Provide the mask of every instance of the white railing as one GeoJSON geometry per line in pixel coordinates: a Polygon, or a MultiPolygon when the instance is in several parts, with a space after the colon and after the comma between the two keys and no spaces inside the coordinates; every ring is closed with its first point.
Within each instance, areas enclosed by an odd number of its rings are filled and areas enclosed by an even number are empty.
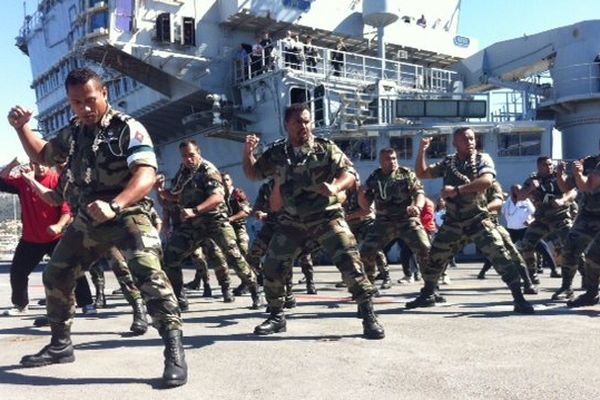
{"type": "Polygon", "coordinates": [[[270,53],[260,48],[253,54],[248,54],[240,50],[238,58],[235,62],[234,77],[236,84],[256,78],[262,74],[267,72],[285,69],[317,79],[323,80],[327,79],[351,81],[363,84],[376,82],[380,79],[394,81],[400,87],[408,89],[431,92],[447,92],[451,90],[452,84],[458,77],[456,72],[441,69],[429,68],[419,65],[395,61],[327,48],[313,46],[314,52],[311,56],[306,54],[306,46],[300,45],[294,48],[286,47],[284,41],[277,41],[270,53]]]}

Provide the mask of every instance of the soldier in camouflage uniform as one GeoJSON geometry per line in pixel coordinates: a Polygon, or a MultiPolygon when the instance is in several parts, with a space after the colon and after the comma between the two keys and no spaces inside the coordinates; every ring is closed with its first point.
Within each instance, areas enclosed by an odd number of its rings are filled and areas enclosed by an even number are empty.
{"type": "Polygon", "coordinates": [[[74,361],[74,353],[70,335],[70,329],[75,311],[73,293],[76,277],[83,267],[87,267],[115,245],[125,257],[138,286],[144,296],[149,312],[165,343],[163,381],[166,386],[180,386],[187,382],[187,370],[182,343],[182,324],[176,299],[168,279],[160,265],[160,239],[150,220],[148,204],[145,197],[152,189],[155,179],[156,159],[150,137],[143,126],[132,118],[111,109],[107,101],[108,91],[97,74],[87,69],[77,69],[68,74],[64,85],[75,116],[69,128],[47,142],[37,136],[28,125],[32,112],[17,106],[9,112],[9,121],[16,130],[25,150],[31,159],[50,165],[60,164],[67,161],[65,194],[69,203],[76,209],[76,216],[58,244],[43,275],[47,301],[47,313],[52,333],[51,343],[36,354],[23,357],[20,364],[30,367],[74,361]]]}
{"type": "Polygon", "coordinates": [[[222,177],[225,189],[225,203],[227,207],[228,215],[228,219],[235,232],[240,250],[245,258],[247,256],[249,248],[249,236],[247,232],[246,220],[251,210],[251,206],[246,195],[242,189],[233,187],[233,182],[230,175],[223,172],[222,177]]]}
{"type": "Polygon", "coordinates": [[[585,253],[584,275],[583,275],[585,292],[573,300],[567,302],[567,307],[578,307],[597,304],[599,300],[598,292],[600,276],[600,154],[573,162],[573,175],[567,178],[564,172],[564,166],[559,169],[559,182],[564,192],[575,186],[583,195],[577,216],[573,227],[570,231],[563,249],[563,276],[566,274],[573,275],[578,263],[580,254],[585,253]]]}
{"type": "Polygon", "coordinates": [[[377,290],[364,274],[355,239],[346,223],[337,194],[353,185],[356,173],[350,161],[331,140],[313,137],[310,111],[304,104],[295,104],[286,109],[284,119],[289,137],[276,142],[257,159],[253,156],[260,139],[253,135],[247,135],[243,161],[244,173],[253,180],[277,176],[280,180],[280,189],[282,209],[278,228],[270,242],[264,264],[264,286],[270,309],[270,314],[267,320],[255,328],[255,334],[268,334],[285,331],[286,323],[283,308],[285,297],[285,279],[294,260],[308,241],[313,240],[320,244],[332,257],[333,261],[341,272],[350,292],[359,305],[359,310],[363,319],[363,334],[366,338],[379,339],[384,338],[384,331],[374,314],[371,298],[377,290]]]}
{"type": "Polygon", "coordinates": [[[393,148],[384,148],[379,152],[380,167],[369,176],[365,184],[360,190],[358,196],[359,203],[364,210],[370,210],[374,201],[375,205],[375,222],[370,228],[360,247],[361,258],[365,266],[367,275],[373,281],[375,270],[375,257],[378,251],[396,239],[401,238],[416,256],[419,265],[426,265],[428,261],[430,243],[429,238],[420,220],[420,213],[424,206],[425,198],[422,184],[417,178],[412,170],[398,165],[396,153],[393,148]]]}
{"type": "MultiPolygon", "coordinates": [[[[495,224],[497,229],[503,240],[503,242],[511,257],[514,263],[518,265],[521,278],[523,282],[524,290],[524,294],[537,294],[538,292],[531,280],[525,262],[516,246],[512,240],[507,229],[499,223],[498,216],[505,199],[504,193],[502,187],[496,179],[486,192],[486,196],[488,203],[487,207],[490,216],[490,220],[495,224]]],[[[491,261],[487,260],[479,274],[485,274],[492,266],[491,261]]]]}
{"type": "MultiPolygon", "coordinates": [[[[537,282],[535,259],[535,249],[539,242],[551,235],[555,238],[557,265],[563,265],[561,251],[572,224],[572,220],[570,212],[570,205],[575,200],[576,194],[575,189],[564,192],[560,189],[552,160],[548,157],[542,156],[537,159],[537,172],[525,181],[522,189],[517,192],[517,196],[521,201],[529,196],[535,207],[534,220],[528,227],[520,244],[520,249],[532,279],[537,282]]],[[[552,296],[552,300],[570,299],[574,296],[571,286],[575,270],[570,273],[562,273],[562,285],[552,296]]]]}
{"type": "MultiPolygon", "coordinates": [[[[364,240],[370,228],[373,224],[375,220],[375,211],[372,206],[367,210],[362,209],[359,204],[358,197],[358,189],[360,186],[360,181],[357,179],[355,186],[348,194],[346,200],[343,204],[346,220],[352,232],[360,244],[364,240]]],[[[391,287],[391,281],[387,259],[382,249],[376,251],[375,260],[375,264],[383,281],[381,287],[383,289],[387,289],[391,287]]],[[[335,285],[337,287],[345,287],[343,281],[335,285]]]]}
{"type": "MultiPolygon", "coordinates": [[[[274,179],[271,179],[261,185],[254,205],[253,212],[254,216],[263,223],[252,244],[248,257],[249,264],[258,275],[262,276],[261,260],[266,255],[269,243],[275,232],[277,230],[278,220],[280,213],[272,209],[272,196],[274,185],[274,179]]],[[[306,280],[307,294],[317,294],[316,288],[314,284],[313,266],[310,249],[304,248],[298,258],[299,263],[306,280]]],[[[296,300],[292,291],[293,287],[293,275],[290,269],[290,275],[286,277],[285,285],[286,291],[285,295],[284,308],[294,308],[296,305],[296,300]]]]}
{"type": "Polygon", "coordinates": [[[226,207],[224,201],[225,191],[220,173],[214,165],[201,157],[199,148],[195,141],[187,140],[180,143],[180,149],[183,161],[182,166],[175,177],[170,191],[159,191],[160,196],[169,202],[177,204],[180,210],[181,223],[172,232],[164,254],[165,268],[173,286],[177,297],[181,300],[185,300],[185,291],[183,287],[183,276],[181,267],[183,260],[196,250],[206,239],[212,239],[224,254],[228,265],[233,267],[240,278],[249,288],[252,299],[252,309],[258,309],[261,303],[255,276],[239,249],[235,233],[228,220],[226,207]]]}
{"type": "Polygon", "coordinates": [[[427,166],[424,154],[430,145],[431,138],[424,138],[421,143],[416,164],[416,175],[422,179],[443,178],[443,187],[441,195],[447,201],[447,209],[445,221],[433,240],[429,263],[420,265],[425,285],[417,299],[406,304],[406,308],[426,307],[436,305],[436,287],[440,276],[449,259],[455,255],[465,243],[465,239],[473,241],[494,266],[510,289],[514,299],[514,311],[520,313],[534,313],[533,307],[524,299],[521,288],[518,267],[511,257],[495,224],[490,220],[485,193],[492,183],[496,174],[493,161],[488,154],[478,152],[475,148],[475,134],[470,128],[459,128],[454,132],[453,140],[458,153],[447,156],[440,162],[427,166]]]}

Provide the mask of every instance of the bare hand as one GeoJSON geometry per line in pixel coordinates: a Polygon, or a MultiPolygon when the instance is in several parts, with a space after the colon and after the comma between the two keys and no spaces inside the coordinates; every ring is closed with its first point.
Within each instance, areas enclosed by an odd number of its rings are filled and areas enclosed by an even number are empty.
{"type": "Polygon", "coordinates": [[[431,137],[425,137],[423,138],[422,138],[420,146],[420,151],[424,152],[425,151],[430,147],[432,139],[431,137]]]}
{"type": "Polygon", "coordinates": [[[540,187],[540,183],[539,180],[535,179],[532,179],[530,185],[535,188],[536,188],[536,189],[540,187]]]}
{"type": "Polygon", "coordinates": [[[558,163],[556,170],[558,175],[562,175],[565,173],[566,169],[566,163],[563,161],[562,161],[558,163]]]}
{"type": "Polygon", "coordinates": [[[335,196],[339,193],[339,189],[336,184],[325,182],[323,182],[318,188],[318,193],[326,197],[335,196]]]}
{"type": "Polygon", "coordinates": [[[268,215],[267,213],[261,211],[257,211],[255,214],[256,219],[259,219],[257,220],[262,221],[266,219],[268,215]]]}
{"type": "Polygon", "coordinates": [[[17,105],[10,110],[7,117],[10,124],[12,126],[16,129],[20,129],[31,120],[33,112],[30,110],[17,105]]]}
{"type": "Polygon", "coordinates": [[[444,198],[448,199],[456,197],[457,195],[456,187],[454,186],[447,185],[443,187],[441,193],[441,197],[444,198]]]}
{"type": "Polygon", "coordinates": [[[411,217],[415,217],[419,216],[421,212],[419,208],[415,205],[409,205],[406,210],[408,215],[411,217]]]}
{"type": "Polygon", "coordinates": [[[256,135],[248,135],[247,134],[245,143],[244,152],[247,156],[253,154],[256,149],[257,148],[260,141],[260,137],[259,139],[256,135]]]}
{"type": "Polygon", "coordinates": [[[185,221],[195,217],[196,215],[193,208],[183,208],[180,213],[180,218],[185,221]]]}
{"type": "Polygon", "coordinates": [[[35,180],[35,174],[33,170],[29,169],[22,169],[20,174],[24,179],[31,180],[31,181],[35,180]]]}
{"type": "Polygon", "coordinates": [[[101,223],[114,219],[117,215],[111,208],[109,203],[101,200],[97,200],[87,205],[87,212],[96,222],[101,223]]]}
{"type": "Polygon", "coordinates": [[[573,162],[573,172],[578,174],[581,175],[582,175],[584,171],[583,160],[578,160],[573,162]]]}
{"type": "Polygon", "coordinates": [[[53,225],[48,226],[47,231],[48,234],[52,236],[54,236],[59,235],[62,231],[62,226],[61,226],[57,224],[53,224],[53,225]]]}

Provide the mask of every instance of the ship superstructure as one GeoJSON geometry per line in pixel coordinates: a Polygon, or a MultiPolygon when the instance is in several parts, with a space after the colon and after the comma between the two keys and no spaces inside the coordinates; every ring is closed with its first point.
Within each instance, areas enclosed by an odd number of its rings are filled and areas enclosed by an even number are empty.
{"type": "MultiPolygon", "coordinates": [[[[579,157],[590,152],[590,143],[597,143],[599,72],[592,56],[599,52],[592,32],[600,26],[598,20],[498,44],[478,52],[477,40],[458,35],[460,0],[400,1],[387,0],[44,0],[26,21],[16,44],[30,56],[39,112],[39,126],[48,137],[65,128],[70,113],[62,84],[68,70],[77,65],[90,64],[101,70],[108,81],[111,104],[143,121],[157,145],[162,170],[172,177],[180,162],[177,145],[182,138],[193,137],[199,142],[205,157],[233,175],[234,180],[252,196],[258,187],[244,179],[240,166],[244,135],[257,133],[265,144],[286,136],[281,114],[290,103],[307,102],[313,111],[316,133],[334,139],[355,163],[364,178],[376,167],[379,148],[394,146],[402,163],[412,167],[421,136],[434,137],[428,160],[434,161],[453,151],[450,134],[456,126],[468,124],[474,127],[480,148],[494,156],[503,186],[524,180],[540,154],[549,154],[554,158],[579,157]],[[272,44],[259,47],[267,32],[272,44]],[[308,35],[312,38],[311,53],[305,52],[308,35]],[[296,34],[303,44],[293,44],[296,34]],[[340,38],[345,47],[335,49],[340,38]],[[489,92],[504,87],[503,92],[489,92]]],[[[427,183],[430,193],[438,193],[440,182],[427,183]]]]}

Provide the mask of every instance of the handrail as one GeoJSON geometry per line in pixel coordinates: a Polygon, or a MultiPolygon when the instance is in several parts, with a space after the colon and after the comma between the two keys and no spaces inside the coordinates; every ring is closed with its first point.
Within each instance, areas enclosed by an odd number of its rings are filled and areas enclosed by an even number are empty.
{"type": "Polygon", "coordinates": [[[363,83],[373,83],[381,79],[393,81],[401,88],[440,92],[447,92],[451,90],[451,85],[458,77],[457,72],[392,60],[316,46],[312,46],[314,50],[314,55],[305,54],[305,45],[297,44],[293,47],[283,40],[277,41],[270,54],[266,54],[264,50],[256,49],[256,54],[238,53],[238,59],[235,60],[234,77],[236,84],[253,79],[266,72],[287,69],[296,73],[323,80],[337,80],[354,81],[363,83]]]}

